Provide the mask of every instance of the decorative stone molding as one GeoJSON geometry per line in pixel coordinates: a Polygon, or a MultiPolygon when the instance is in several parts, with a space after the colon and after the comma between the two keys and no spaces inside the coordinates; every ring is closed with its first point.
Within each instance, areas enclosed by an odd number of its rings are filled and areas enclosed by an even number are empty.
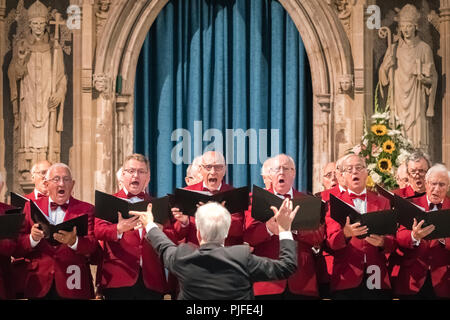
{"type": "Polygon", "coordinates": [[[354,73],[354,88],[356,93],[364,93],[365,85],[364,69],[362,68],[355,68],[354,73]]]}
{"type": "Polygon", "coordinates": [[[320,108],[320,111],[328,113],[330,113],[331,109],[331,103],[330,99],[331,95],[329,94],[315,94],[316,100],[320,108]]]}
{"type": "Polygon", "coordinates": [[[338,78],[339,85],[338,87],[339,93],[344,94],[351,94],[353,87],[353,75],[349,74],[343,74],[345,75],[340,75],[338,78]]]}
{"type": "Polygon", "coordinates": [[[112,4],[110,0],[98,0],[96,6],[96,10],[95,14],[96,20],[96,29],[97,39],[101,38],[102,33],[108,17],[110,12],[110,8],[112,4]]]}
{"type": "Polygon", "coordinates": [[[356,0],[327,0],[327,2],[333,9],[335,11],[343,26],[345,31],[349,37],[350,39],[351,27],[351,23],[350,18],[352,13],[352,9],[356,2],[356,0]]]}
{"type": "Polygon", "coordinates": [[[102,73],[103,74],[93,74],[92,79],[93,83],[93,87],[95,88],[98,93],[102,94],[103,98],[108,99],[112,98],[111,97],[111,81],[110,77],[106,74],[102,73]]]}

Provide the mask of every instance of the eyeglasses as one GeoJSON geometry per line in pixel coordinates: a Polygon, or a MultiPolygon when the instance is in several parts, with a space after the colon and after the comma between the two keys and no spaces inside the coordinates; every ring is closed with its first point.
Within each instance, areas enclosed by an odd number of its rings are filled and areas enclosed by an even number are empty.
{"type": "Polygon", "coordinates": [[[353,172],[353,168],[356,172],[361,172],[361,171],[366,168],[365,167],[360,165],[355,165],[357,166],[348,166],[343,168],[343,171],[348,173],[352,173],[353,172]]]}
{"type": "Polygon", "coordinates": [[[274,173],[278,173],[282,171],[281,170],[285,171],[285,172],[289,171],[294,170],[294,168],[282,166],[280,166],[276,167],[270,168],[270,172],[274,173]]]}
{"type": "Polygon", "coordinates": [[[127,169],[124,169],[122,170],[130,175],[135,175],[133,174],[138,173],[138,175],[144,175],[148,173],[148,171],[146,170],[140,169],[131,168],[127,169]]]}
{"type": "Polygon", "coordinates": [[[72,181],[72,178],[68,176],[60,177],[61,176],[57,176],[47,180],[48,181],[50,181],[56,184],[60,183],[61,179],[65,185],[66,184],[72,181]]]}
{"type": "Polygon", "coordinates": [[[225,166],[226,165],[220,164],[216,164],[218,165],[202,165],[202,166],[206,171],[210,171],[214,168],[215,171],[220,171],[224,170],[225,166]]]}
{"type": "Polygon", "coordinates": [[[417,174],[422,176],[426,174],[427,170],[421,169],[416,169],[412,170],[408,170],[408,174],[413,175],[417,175],[417,174]]]}

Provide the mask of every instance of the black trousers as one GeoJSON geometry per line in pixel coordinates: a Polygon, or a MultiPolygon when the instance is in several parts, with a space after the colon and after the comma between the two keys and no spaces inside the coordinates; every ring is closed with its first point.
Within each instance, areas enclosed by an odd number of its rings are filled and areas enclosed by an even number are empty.
{"type": "Polygon", "coordinates": [[[44,296],[40,298],[30,298],[30,300],[69,300],[66,298],[60,297],[56,289],[55,281],[53,280],[52,286],[45,296],[44,296]]]}
{"type": "Polygon", "coordinates": [[[163,294],[149,289],[145,286],[142,274],[142,270],[140,270],[139,276],[137,281],[134,285],[129,287],[109,288],[103,288],[102,292],[106,300],[162,300],[164,296],[163,294]]]}
{"type": "Polygon", "coordinates": [[[433,288],[430,270],[429,272],[428,270],[426,279],[424,283],[424,284],[417,294],[409,295],[399,295],[398,299],[403,300],[435,300],[439,299],[437,298],[433,288]]]}
{"type": "Polygon", "coordinates": [[[392,300],[393,296],[391,289],[371,289],[367,288],[366,282],[368,278],[366,271],[364,271],[364,275],[360,285],[358,287],[341,290],[336,290],[338,291],[331,292],[331,299],[334,300],[392,300]]]}

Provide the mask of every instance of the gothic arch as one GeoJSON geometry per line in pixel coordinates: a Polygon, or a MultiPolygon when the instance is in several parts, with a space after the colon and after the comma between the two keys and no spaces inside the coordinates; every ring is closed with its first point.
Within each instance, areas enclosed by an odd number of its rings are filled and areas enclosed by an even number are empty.
{"type": "MultiPolygon", "coordinates": [[[[96,50],[94,65],[94,75],[104,74],[109,78],[111,85],[110,91],[114,93],[109,96],[100,95],[97,100],[98,115],[105,118],[97,119],[97,123],[111,123],[111,131],[105,130],[105,126],[97,126],[96,137],[102,139],[103,143],[97,145],[97,154],[113,151],[114,156],[96,170],[103,176],[103,189],[107,190],[109,185],[115,185],[115,170],[119,167],[124,155],[132,151],[133,131],[134,85],[138,56],[149,29],[168,0],[120,0],[112,8],[96,50]]],[[[296,25],[305,46],[310,65],[314,97],[313,102],[313,118],[314,124],[313,145],[313,173],[314,189],[317,189],[321,169],[326,162],[334,160],[333,109],[335,98],[338,93],[337,82],[339,76],[345,74],[353,74],[353,64],[350,44],[342,25],[326,0],[279,0],[296,25]]]]}

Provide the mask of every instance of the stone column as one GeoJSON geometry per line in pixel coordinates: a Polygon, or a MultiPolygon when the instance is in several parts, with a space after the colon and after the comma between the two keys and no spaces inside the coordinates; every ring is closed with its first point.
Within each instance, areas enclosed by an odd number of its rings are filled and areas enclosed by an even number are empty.
{"type": "Polygon", "coordinates": [[[442,53],[442,72],[443,86],[442,90],[443,94],[442,101],[442,162],[450,169],[450,127],[449,123],[450,119],[450,0],[440,0],[440,50],[442,53]]]}
{"type": "MultiPolygon", "coordinates": [[[[3,188],[0,194],[0,201],[3,202],[5,201],[6,185],[6,178],[7,178],[4,161],[5,157],[5,145],[6,143],[4,135],[4,129],[3,108],[4,110],[3,101],[4,97],[3,96],[4,85],[3,80],[3,69],[4,68],[0,67],[0,128],[0,173],[5,183],[3,188]]],[[[6,33],[5,26],[6,0],[0,0],[0,34],[4,35],[6,33]]],[[[3,66],[5,52],[6,50],[6,45],[7,37],[0,37],[0,66],[3,66]]]]}
{"type": "Polygon", "coordinates": [[[373,51],[374,31],[366,27],[367,16],[366,11],[368,5],[373,4],[374,1],[368,0],[357,0],[353,7],[351,19],[352,24],[351,42],[354,65],[354,96],[353,111],[355,113],[353,117],[354,127],[353,136],[350,137],[352,146],[360,142],[360,139],[363,134],[363,121],[364,115],[369,118],[373,112],[373,51]]]}
{"type": "Polygon", "coordinates": [[[75,197],[87,202],[94,203],[94,185],[95,147],[95,106],[92,100],[92,70],[94,51],[95,32],[94,17],[94,0],[80,0],[73,3],[81,6],[81,32],[74,30],[74,104],[73,119],[74,123],[73,128],[74,132],[73,137],[73,147],[71,151],[70,159],[75,182],[75,197]]]}

